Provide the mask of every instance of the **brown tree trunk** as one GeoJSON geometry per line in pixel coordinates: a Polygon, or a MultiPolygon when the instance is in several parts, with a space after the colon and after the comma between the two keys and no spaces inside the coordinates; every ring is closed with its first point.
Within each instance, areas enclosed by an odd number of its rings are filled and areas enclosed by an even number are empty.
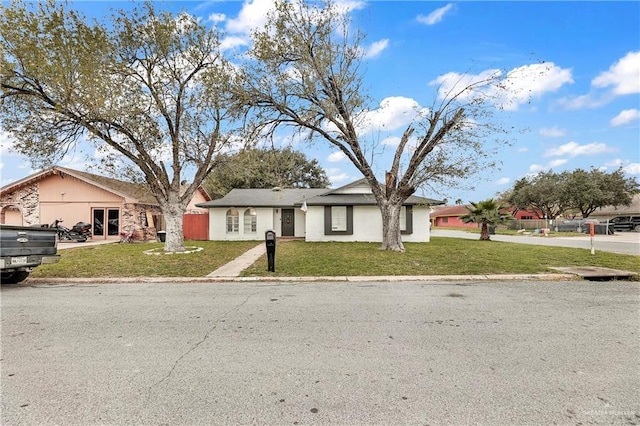
{"type": "Polygon", "coordinates": [[[490,237],[488,229],[488,224],[486,223],[482,223],[481,226],[481,231],[480,240],[485,241],[489,241],[490,239],[490,237]]]}
{"type": "Polygon", "coordinates": [[[185,252],[183,226],[183,216],[186,210],[186,206],[181,205],[181,203],[177,202],[160,205],[164,216],[166,227],[166,237],[164,249],[165,252],[185,252]]]}
{"type": "Polygon", "coordinates": [[[400,218],[401,204],[395,204],[387,203],[380,206],[381,214],[382,212],[383,236],[381,250],[386,250],[404,252],[404,246],[401,239],[400,218]]]}

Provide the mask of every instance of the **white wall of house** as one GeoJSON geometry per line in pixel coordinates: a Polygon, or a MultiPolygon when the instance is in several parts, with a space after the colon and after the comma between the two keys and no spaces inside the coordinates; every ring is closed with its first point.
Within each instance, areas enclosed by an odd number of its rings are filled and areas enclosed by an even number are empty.
{"type": "Polygon", "coordinates": [[[299,208],[294,208],[294,237],[305,237],[306,233],[306,214],[299,208]]]}
{"type": "Polygon", "coordinates": [[[408,234],[402,235],[402,242],[430,242],[430,209],[427,207],[413,206],[412,212],[413,218],[413,230],[412,234],[408,234]]]}
{"type": "Polygon", "coordinates": [[[273,229],[274,217],[274,208],[255,208],[257,218],[256,227],[256,232],[246,232],[244,225],[244,212],[250,209],[242,207],[236,209],[239,213],[239,225],[237,233],[231,233],[227,232],[227,212],[230,208],[213,208],[209,209],[209,240],[225,240],[229,241],[246,240],[264,240],[266,231],[273,229]]]}
{"type": "Polygon", "coordinates": [[[280,237],[282,233],[281,225],[282,217],[281,211],[280,207],[275,209],[271,209],[272,211],[272,225],[270,229],[276,232],[276,237],[280,237]]]}
{"type": "MultiPolygon", "coordinates": [[[[378,206],[354,206],[353,211],[353,235],[325,235],[324,224],[324,206],[309,206],[306,216],[307,226],[306,241],[347,241],[378,242],[382,242],[382,217],[378,206]]],[[[429,209],[424,207],[413,206],[413,234],[402,235],[403,242],[428,242],[430,238],[429,216],[429,209]]]]}

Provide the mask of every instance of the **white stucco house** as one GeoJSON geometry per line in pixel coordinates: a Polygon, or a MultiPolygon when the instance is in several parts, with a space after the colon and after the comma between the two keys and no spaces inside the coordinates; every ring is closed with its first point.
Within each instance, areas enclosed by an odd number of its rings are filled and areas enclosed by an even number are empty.
{"type": "MultiPolygon", "coordinates": [[[[209,208],[209,240],[263,240],[267,230],[274,230],[278,237],[296,237],[315,242],[326,241],[347,241],[382,242],[382,217],[370,188],[365,179],[357,181],[336,189],[233,189],[223,198],[198,204],[197,207],[209,208]]],[[[403,242],[428,242],[430,237],[430,206],[443,203],[440,201],[411,195],[406,201],[402,208],[401,225],[403,242]]]]}

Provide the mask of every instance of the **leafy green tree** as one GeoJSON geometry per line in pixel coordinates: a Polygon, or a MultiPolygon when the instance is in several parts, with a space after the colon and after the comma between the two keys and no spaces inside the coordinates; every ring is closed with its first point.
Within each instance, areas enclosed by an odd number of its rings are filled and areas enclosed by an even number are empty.
{"type": "Polygon", "coordinates": [[[229,135],[223,130],[233,123],[235,105],[227,89],[232,83],[233,69],[219,53],[219,34],[186,13],[176,15],[155,11],[151,1],[130,11],[115,12],[108,22],[89,21],[79,13],[68,8],[66,3],[50,0],[36,4],[17,1],[0,6],[0,84],[2,105],[0,124],[16,138],[15,150],[29,156],[36,167],[47,166],[59,160],[69,151],[81,147],[78,141],[86,141],[107,154],[108,163],[115,164],[124,161],[126,169],[137,173],[148,185],[164,214],[167,230],[165,251],[184,251],[182,216],[195,191],[213,167],[212,157],[229,142],[229,135]],[[182,180],[191,180],[190,185],[180,187],[182,180]]]}
{"type": "Polygon", "coordinates": [[[544,172],[532,177],[523,178],[515,182],[514,187],[504,195],[506,202],[517,209],[524,210],[536,209],[544,214],[546,218],[553,219],[559,215],[570,211],[580,212],[585,219],[600,207],[630,205],[634,195],[639,192],[639,184],[635,178],[626,177],[622,168],[610,173],[595,169],[588,171],[577,169],[570,172],[555,173],[552,171],[544,172]]]}
{"type": "Polygon", "coordinates": [[[570,173],[567,173],[567,204],[569,208],[580,212],[585,219],[599,208],[607,206],[630,206],[634,195],[640,192],[639,184],[635,178],[626,177],[623,170],[619,169],[611,173],[607,173],[597,169],[592,169],[588,172],[581,169],[577,169],[570,173]]]}
{"type": "MultiPolygon", "coordinates": [[[[498,103],[494,100],[502,95],[507,74],[497,72],[477,81],[461,78],[459,85],[438,92],[438,99],[430,107],[415,111],[416,120],[407,127],[399,141],[383,182],[379,182],[374,171],[374,160],[382,150],[381,143],[365,136],[369,112],[374,108],[365,88],[363,67],[364,51],[361,45],[363,36],[352,24],[339,5],[328,2],[317,3],[277,0],[274,12],[269,14],[267,25],[253,33],[254,44],[247,53],[240,96],[247,96],[246,103],[252,106],[251,115],[256,134],[272,133],[282,126],[290,126],[311,139],[319,139],[340,150],[364,176],[370,187],[382,216],[383,250],[404,251],[400,229],[401,204],[421,186],[454,186],[474,173],[495,165],[495,152],[505,141],[493,137],[505,133],[491,119],[498,103]]],[[[376,170],[383,167],[375,163],[376,170]]]]}
{"type": "Polygon", "coordinates": [[[326,188],[331,184],[325,172],[316,159],[309,160],[305,154],[288,147],[284,149],[247,149],[235,154],[226,154],[216,158],[219,165],[205,180],[203,184],[212,198],[221,198],[234,188],[271,188],[275,187],[290,188],[326,188]]]}
{"type": "Polygon", "coordinates": [[[567,184],[567,176],[557,174],[549,171],[540,173],[532,177],[527,177],[520,179],[514,183],[513,189],[507,193],[507,203],[519,210],[537,210],[541,212],[546,219],[554,219],[568,209],[567,184]]]}
{"type": "Polygon", "coordinates": [[[467,206],[468,213],[460,217],[464,223],[476,223],[481,225],[481,231],[480,240],[486,241],[490,241],[489,226],[496,226],[507,222],[514,218],[504,209],[506,208],[493,199],[488,199],[477,203],[471,202],[471,206],[467,206]]]}

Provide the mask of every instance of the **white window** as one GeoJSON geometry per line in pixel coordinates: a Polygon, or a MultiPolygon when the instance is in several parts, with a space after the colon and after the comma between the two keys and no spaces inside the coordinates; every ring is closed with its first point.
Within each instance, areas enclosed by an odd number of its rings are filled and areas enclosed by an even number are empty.
{"type": "Polygon", "coordinates": [[[251,233],[257,233],[257,212],[253,209],[247,209],[244,213],[244,234],[251,233]]]}
{"type": "Polygon", "coordinates": [[[401,206],[400,215],[400,231],[406,231],[407,229],[407,210],[406,206],[401,206]]]}
{"type": "Polygon", "coordinates": [[[229,209],[226,214],[226,219],[227,233],[239,233],[239,214],[238,210],[234,209],[229,209]]]}
{"type": "Polygon", "coordinates": [[[331,206],[331,231],[347,231],[347,206],[331,206]]]}

